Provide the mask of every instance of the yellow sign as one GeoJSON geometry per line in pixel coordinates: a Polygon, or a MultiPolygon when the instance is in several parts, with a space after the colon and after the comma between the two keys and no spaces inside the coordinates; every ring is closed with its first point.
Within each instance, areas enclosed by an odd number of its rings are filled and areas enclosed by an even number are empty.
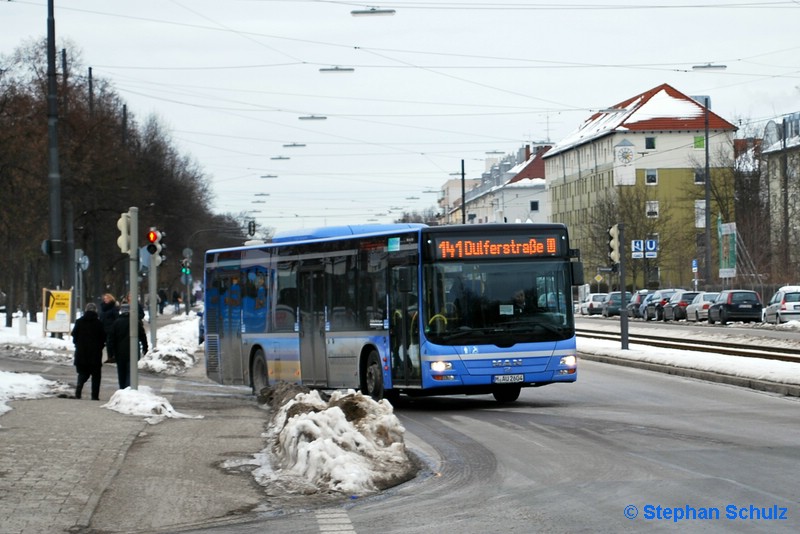
{"type": "Polygon", "coordinates": [[[600,283],[603,279],[603,277],[601,275],[597,274],[594,278],[596,282],[600,283]]]}
{"type": "Polygon", "coordinates": [[[59,290],[43,289],[43,304],[44,332],[63,333],[69,333],[71,320],[72,294],[72,290],[59,290]]]}

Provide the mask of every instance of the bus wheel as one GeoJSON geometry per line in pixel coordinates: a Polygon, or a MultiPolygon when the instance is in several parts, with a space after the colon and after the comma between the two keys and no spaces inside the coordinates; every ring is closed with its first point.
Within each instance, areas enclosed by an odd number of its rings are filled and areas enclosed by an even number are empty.
{"type": "Polygon", "coordinates": [[[373,350],[368,356],[364,383],[364,392],[376,401],[382,400],[384,393],[383,375],[378,352],[373,350]]]}
{"type": "Polygon", "coordinates": [[[493,395],[496,401],[502,403],[510,403],[516,401],[519,397],[521,390],[521,386],[507,386],[509,387],[498,388],[493,391],[493,395]]]}
{"type": "Polygon", "coordinates": [[[261,349],[257,349],[253,357],[251,378],[254,395],[258,395],[265,388],[269,386],[268,377],[268,370],[265,357],[263,352],[261,349]]]}

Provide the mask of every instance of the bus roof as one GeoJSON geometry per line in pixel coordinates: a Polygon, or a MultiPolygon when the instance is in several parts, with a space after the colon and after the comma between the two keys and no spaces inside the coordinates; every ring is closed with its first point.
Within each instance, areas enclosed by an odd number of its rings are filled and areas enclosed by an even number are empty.
{"type": "Polygon", "coordinates": [[[412,229],[417,229],[426,227],[427,225],[419,223],[398,223],[394,224],[375,224],[353,225],[324,227],[309,229],[299,229],[286,231],[278,233],[272,238],[272,243],[282,243],[326,239],[359,235],[364,235],[388,233],[412,229]]]}
{"type": "Polygon", "coordinates": [[[378,236],[415,230],[433,233],[450,233],[454,234],[465,233],[469,234],[482,233],[507,232],[534,227],[541,231],[556,230],[566,230],[566,226],[561,223],[498,223],[455,225],[431,226],[421,223],[395,223],[391,224],[375,224],[347,225],[290,230],[278,233],[268,242],[251,242],[241,246],[221,248],[205,251],[211,253],[236,250],[255,249],[283,244],[326,241],[357,236],[364,237],[378,236]]]}

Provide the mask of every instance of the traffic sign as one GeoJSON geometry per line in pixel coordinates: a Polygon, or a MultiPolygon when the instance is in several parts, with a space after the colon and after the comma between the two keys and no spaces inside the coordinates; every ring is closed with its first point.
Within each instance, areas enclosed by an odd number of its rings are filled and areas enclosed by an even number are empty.
{"type": "Polygon", "coordinates": [[[599,282],[603,281],[603,276],[597,274],[594,278],[595,281],[599,283],[599,282]]]}
{"type": "Polygon", "coordinates": [[[693,259],[692,262],[692,271],[693,273],[697,273],[698,271],[698,261],[697,259],[693,259]]]}
{"type": "Polygon", "coordinates": [[[645,258],[656,258],[658,249],[658,239],[649,239],[645,241],[645,258]]]}
{"type": "Polygon", "coordinates": [[[631,257],[634,259],[640,259],[644,257],[644,240],[631,240],[631,257]]]}

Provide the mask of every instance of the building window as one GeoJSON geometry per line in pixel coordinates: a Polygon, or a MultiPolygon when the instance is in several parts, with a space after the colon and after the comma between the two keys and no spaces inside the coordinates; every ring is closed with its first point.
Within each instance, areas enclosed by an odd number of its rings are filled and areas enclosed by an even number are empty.
{"type": "Polygon", "coordinates": [[[646,217],[651,218],[658,218],[659,212],[659,201],[646,201],[646,217]]]}
{"type": "Polygon", "coordinates": [[[648,150],[654,150],[656,147],[656,138],[654,137],[646,137],[645,140],[645,148],[648,150]]]}
{"type": "Polygon", "coordinates": [[[645,183],[648,185],[657,185],[658,181],[658,174],[656,169],[645,169],[645,183]]]}
{"type": "Polygon", "coordinates": [[[538,212],[539,210],[539,201],[537,200],[533,201],[530,201],[530,211],[533,212],[538,212]]]}
{"type": "Polygon", "coordinates": [[[694,174],[694,183],[697,184],[704,184],[705,182],[704,174],[704,170],[696,170],[694,174]]]}
{"type": "Polygon", "coordinates": [[[705,147],[705,137],[703,136],[694,136],[693,147],[695,149],[704,149],[705,147]]]}

